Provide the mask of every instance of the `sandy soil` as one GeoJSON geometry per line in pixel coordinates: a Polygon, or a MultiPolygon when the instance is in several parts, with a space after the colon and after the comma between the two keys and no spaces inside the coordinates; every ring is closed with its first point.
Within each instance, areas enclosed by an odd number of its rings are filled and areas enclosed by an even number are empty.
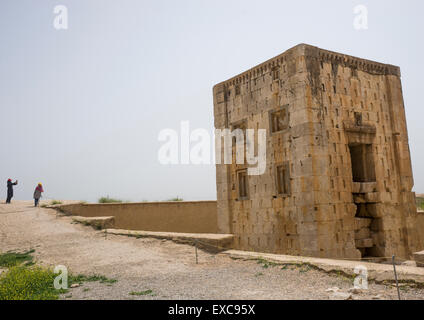
{"type": "MultiPolygon", "coordinates": [[[[104,234],[89,227],[71,223],[71,218],[56,214],[54,210],[33,207],[30,201],[15,201],[10,205],[0,204],[0,252],[35,249],[36,263],[47,266],[65,265],[71,273],[88,275],[99,274],[118,281],[114,283],[86,282],[79,287],[73,289],[61,299],[325,299],[334,298],[333,294],[328,292],[328,288],[337,287],[343,292],[347,292],[353,283],[344,278],[314,270],[277,266],[265,268],[255,261],[233,260],[226,256],[207,253],[199,250],[199,264],[195,263],[194,247],[161,240],[108,235],[105,239],[104,234]],[[152,290],[151,294],[139,296],[130,295],[131,292],[147,291],[152,290]]],[[[370,283],[370,288],[363,293],[353,295],[353,299],[397,299],[396,288],[370,283]]],[[[424,290],[405,287],[401,291],[404,299],[424,299],[424,290]]]]}

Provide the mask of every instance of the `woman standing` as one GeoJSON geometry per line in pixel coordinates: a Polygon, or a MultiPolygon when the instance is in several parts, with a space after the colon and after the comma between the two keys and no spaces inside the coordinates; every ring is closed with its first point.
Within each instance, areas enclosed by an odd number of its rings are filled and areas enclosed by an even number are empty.
{"type": "Polygon", "coordinates": [[[37,207],[39,203],[39,199],[41,198],[41,193],[44,192],[43,188],[41,183],[39,183],[35,189],[34,193],[35,207],[37,207]]]}
{"type": "Polygon", "coordinates": [[[10,203],[13,196],[13,186],[16,185],[17,185],[18,181],[16,180],[13,184],[11,179],[8,179],[7,182],[7,196],[6,203],[10,203]]]}

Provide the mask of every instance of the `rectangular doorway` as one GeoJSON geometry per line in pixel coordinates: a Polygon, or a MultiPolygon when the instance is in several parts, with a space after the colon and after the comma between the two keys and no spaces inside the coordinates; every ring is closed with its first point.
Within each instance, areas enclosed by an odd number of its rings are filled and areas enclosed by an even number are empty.
{"type": "Polygon", "coordinates": [[[349,144],[349,148],[351,160],[352,170],[353,182],[376,182],[375,172],[375,168],[374,159],[372,151],[372,144],[349,144]]]}

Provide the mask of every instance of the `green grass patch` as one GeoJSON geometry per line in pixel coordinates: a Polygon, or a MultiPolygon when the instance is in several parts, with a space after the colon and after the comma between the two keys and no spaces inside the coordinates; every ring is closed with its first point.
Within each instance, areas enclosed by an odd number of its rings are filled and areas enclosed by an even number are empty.
{"type": "MultiPolygon", "coordinates": [[[[69,289],[54,289],[54,279],[59,275],[56,274],[50,269],[38,267],[14,266],[0,276],[0,300],[54,300],[58,299],[60,295],[69,292],[69,289]]],[[[101,275],[93,275],[89,276],[83,275],[68,275],[68,287],[76,283],[80,284],[84,282],[93,282],[97,281],[110,285],[118,280],[108,278],[101,275]]],[[[72,297],[72,295],[64,297],[67,298],[72,297]]]]}
{"type": "Polygon", "coordinates": [[[54,288],[54,280],[57,275],[51,270],[38,267],[29,268],[24,266],[15,266],[10,268],[7,272],[0,277],[0,300],[54,300],[58,299],[60,294],[67,292],[66,290],[62,289],[58,290],[54,288]]]}
{"type": "Polygon", "coordinates": [[[134,292],[134,291],[129,293],[130,295],[139,296],[151,295],[155,295],[151,289],[149,289],[144,291],[134,292]]]}
{"type": "Polygon", "coordinates": [[[101,230],[102,228],[101,224],[100,223],[96,223],[92,225],[93,228],[97,230],[101,230]]]}
{"type": "Polygon", "coordinates": [[[8,268],[20,265],[24,263],[29,266],[33,264],[33,258],[31,254],[35,252],[36,251],[32,249],[28,251],[23,253],[12,252],[8,252],[3,254],[0,254],[0,267],[4,267],[8,268]]]}
{"type": "Polygon", "coordinates": [[[45,203],[41,204],[40,207],[45,208],[49,206],[55,205],[59,205],[64,203],[63,202],[58,200],[51,200],[53,201],[49,201],[51,202],[47,204],[45,203]]]}
{"type": "Polygon", "coordinates": [[[102,197],[98,199],[98,203],[122,203],[123,201],[119,199],[110,198],[109,196],[105,197],[102,197]]]}
{"type": "Polygon", "coordinates": [[[310,265],[306,264],[302,264],[299,269],[299,270],[300,273],[304,273],[310,271],[311,269],[310,265]]]}
{"type": "Polygon", "coordinates": [[[262,258],[258,258],[257,261],[258,264],[261,264],[264,269],[268,269],[266,268],[277,266],[278,264],[267,260],[262,258]]]}
{"type": "MultiPolygon", "coordinates": [[[[49,268],[45,268],[34,265],[32,254],[36,250],[31,250],[22,253],[12,252],[8,252],[0,255],[0,267],[5,267],[9,269],[0,275],[0,300],[57,300],[61,294],[67,293],[69,289],[54,289],[54,280],[60,274],[56,274],[49,268]]],[[[76,275],[68,274],[68,287],[76,283],[81,284],[84,282],[93,282],[98,281],[109,286],[118,281],[115,279],[110,279],[102,275],[76,275]]]]}
{"type": "Polygon", "coordinates": [[[82,275],[70,275],[68,281],[70,286],[71,285],[76,283],[80,284],[84,282],[94,282],[98,281],[101,283],[112,284],[117,282],[117,280],[115,279],[110,279],[102,275],[88,275],[90,276],[82,275]]]}

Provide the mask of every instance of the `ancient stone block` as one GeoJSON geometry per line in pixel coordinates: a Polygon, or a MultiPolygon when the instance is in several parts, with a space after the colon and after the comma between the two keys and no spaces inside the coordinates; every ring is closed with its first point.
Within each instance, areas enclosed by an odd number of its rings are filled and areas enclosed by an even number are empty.
{"type": "Polygon", "coordinates": [[[355,240],[365,239],[370,238],[371,234],[371,232],[369,228],[362,228],[355,232],[355,240]]]}
{"type": "Polygon", "coordinates": [[[374,243],[372,238],[366,238],[368,239],[363,239],[355,240],[356,247],[359,248],[368,248],[373,247],[373,245],[374,243]]]}

